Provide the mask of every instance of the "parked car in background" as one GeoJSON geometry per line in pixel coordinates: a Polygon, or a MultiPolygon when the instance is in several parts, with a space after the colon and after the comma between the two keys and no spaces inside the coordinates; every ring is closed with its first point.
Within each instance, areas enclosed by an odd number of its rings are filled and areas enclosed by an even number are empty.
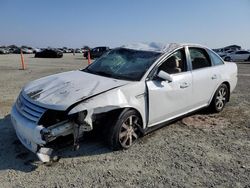
{"type": "Polygon", "coordinates": [[[23,48],[21,49],[23,54],[32,54],[33,53],[33,49],[23,48]]]}
{"type": "MultiPolygon", "coordinates": [[[[90,58],[93,59],[101,57],[101,56],[110,50],[109,47],[96,47],[90,50],[90,58]]],[[[84,56],[87,60],[88,56],[88,52],[87,50],[84,54],[84,56]]]]}
{"type": "Polygon", "coordinates": [[[223,59],[225,59],[226,56],[233,52],[235,52],[235,50],[226,50],[228,51],[220,52],[217,54],[223,59]]]}
{"type": "Polygon", "coordinates": [[[41,52],[43,50],[39,48],[34,48],[33,51],[33,53],[41,52]]]}
{"type": "Polygon", "coordinates": [[[12,53],[15,54],[20,54],[21,53],[21,49],[19,48],[14,48],[12,53]]]}
{"type": "Polygon", "coordinates": [[[63,57],[63,53],[60,51],[56,49],[44,49],[43,51],[39,52],[38,51],[35,55],[36,58],[59,58],[63,57]]]}
{"type": "Polygon", "coordinates": [[[250,61],[250,52],[245,50],[241,50],[237,51],[227,54],[224,58],[225,61],[250,61]]]}
{"type": "Polygon", "coordinates": [[[213,49],[213,51],[214,51],[220,55],[221,57],[221,55],[225,55],[227,53],[225,52],[232,51],[236,51],[241,50],[241,46],[235,45],[229,45],[231,46],[227,46],[222,48],[213,49]]]}
{"type": "Polygon", "coordinates": [[[175,44],[163,46],[154,44],[145,45],[132,45],[114,49],[110,51],[92,63],[85,69],[56,74],[33,81],[25,85],[21,91],[11,111],[11,119],[17,135],[22,144],[37,155],[44,162],[49,162],[52,149],[48,146],[51,142],[62,136],[73,135],[74,148],[78,148],[80,136],[97,128],[104,131],[110,146],[114,150],[130,148],[138,138],[168,123],[189,113],[206,107],[215,112],[221,112],[230,98],[230,94],[236,86],[237,80],[237,67],[235,63],[223,61],[218,55],[208,48],[199,45],[175,44]]]}
{"type": "Polygon", "coordinates": [[[82,53],[82,50],[78,48],[76,48],[75,51],[75,53],[82,53]]]}
{"type": "Polygon", "coordinates": [[[62,47],[64,48],[59,49],[63,51],[63,53],[72,53],[72,49],[68,49],[67,47],[62,47]]]}
{"type": "Polygon", "coordinates": [[[0,54],[8,54],[10,52],[8,50],[4,48],[0,48],[0,54]]]}

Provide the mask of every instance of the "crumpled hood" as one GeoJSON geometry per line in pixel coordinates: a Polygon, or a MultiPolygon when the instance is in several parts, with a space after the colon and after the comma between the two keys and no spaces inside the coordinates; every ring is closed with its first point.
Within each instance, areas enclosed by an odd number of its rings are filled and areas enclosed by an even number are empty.
{"type": "Polygon", "coordinates": [[[70,106],[75,103],[84,99],[105,91],[127,84],[130,81],[119,80],[111,78],[104,77],[88,73],[79,70],[77,71],[73,71],[61,73],[45,77],[31,82],[26,85],[23,89],[23,96],[27,99],[37,104],[46,108],[58,110],[66,110],[70,106]]]}

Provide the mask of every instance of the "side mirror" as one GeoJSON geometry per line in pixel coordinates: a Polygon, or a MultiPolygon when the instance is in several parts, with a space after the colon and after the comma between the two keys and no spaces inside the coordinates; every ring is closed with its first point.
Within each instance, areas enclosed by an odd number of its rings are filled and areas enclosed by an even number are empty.
{"type": "Polygon", "coordinates": [[[158,77],[166,81],[172,82],[173,80],[170,74],[169,74],[164,71],[160,70],[158,74],[157,75],[158,77]]]}

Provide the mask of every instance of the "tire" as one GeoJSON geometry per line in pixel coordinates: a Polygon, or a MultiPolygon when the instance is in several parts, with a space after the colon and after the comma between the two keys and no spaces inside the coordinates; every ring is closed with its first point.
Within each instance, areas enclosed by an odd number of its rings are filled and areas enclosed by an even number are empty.
{"type": "Polygon", "coordinates": [[[225,57],[225,61],[231,61],[231,57],[227,57],[229,56],[225,57]]]}
{"type": "Polygon", "coordinates": [[[142,122],[140,117],[136,111],[134,110],[126,110],[121,113],[118,118],[113,124],[110,128],[109,132],[108,137],[109,146],[114,150],[127,149],[129,148],[136,142],[140,135],[140,130],[137,126],[142,126],[142,122]]]}
{"type": "Polygon", "coordinates": [[[247,61],[250,62],[250,55],[247,61]]]}
{"type": "Polygon", "coordinates": [[[225,105],[228,100],[229,94],[229,89],[226,84],[222,83],[216,91],[212,100],[209,107],[212,112],[216,112],[216,113],[220,112],[224,109],[225,105]]]}

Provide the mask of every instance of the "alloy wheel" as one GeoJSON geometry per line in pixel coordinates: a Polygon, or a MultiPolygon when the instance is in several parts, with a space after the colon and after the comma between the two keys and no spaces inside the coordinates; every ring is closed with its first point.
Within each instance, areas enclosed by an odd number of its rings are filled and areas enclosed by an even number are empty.
{"type": "Polygon", "coordinates": [[[135,115],[131,115],[123,122],[119,133],[119,141],[122,147],[124,148],[128,148],[138,139],[139,135],[139,130],[138,126],[140,126],[140,118],[135,115]]]}
{"type": "Polygon", "coordinates": [[[215,105],[216,103],[216,108],[219,110],[221,110],[224,106],[226,102],[227,91],[226,90],[224,87],[221,87],[218,92],[217,96],[216,97],[216,101],[215,105]]]}

